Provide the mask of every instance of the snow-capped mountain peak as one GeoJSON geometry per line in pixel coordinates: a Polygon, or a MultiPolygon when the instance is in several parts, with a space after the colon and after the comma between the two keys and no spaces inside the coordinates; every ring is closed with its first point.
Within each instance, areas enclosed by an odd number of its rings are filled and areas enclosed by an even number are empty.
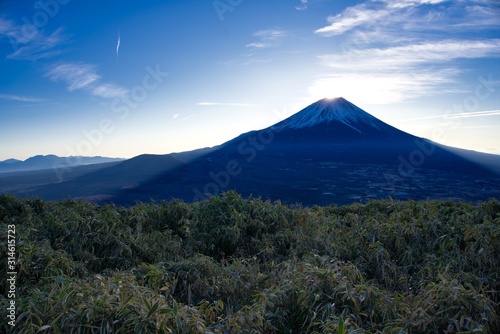
{"type": "Polygon", "coordinates": [[[279,123],[274,127],[296,129],[311,127],[319,124],[335,122],[339,122],[344,124],[361,133],[363,128],[370,127],[380,129],[380,123],[384,123],[343,98],[340,97],[332,99],[322,99],[310,105],[304,109],[279,123]]]}

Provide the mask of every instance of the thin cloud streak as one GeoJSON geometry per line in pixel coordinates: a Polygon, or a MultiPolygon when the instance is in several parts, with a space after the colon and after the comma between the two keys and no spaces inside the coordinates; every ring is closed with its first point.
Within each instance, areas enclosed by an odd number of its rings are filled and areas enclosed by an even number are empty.
{"type": "Polygon", "coordinates": [[[295,9],[299,11],[307,10],[308,6],[308,0],[300,0],[300,1],[302,5],[300,6],[296,6],[295,9]]]}
{"type": "Polygon", "coordinates": [[[354,99],[363,99],[366,103],[377,104],[384,104],[395,103],[422,96],[454,91],[450,85],[457,83],[459,77],[466,69],[457,65],[455,61],[459,59],[477,59],[488,57],[500,56],[500,39],[477,41],[451,40],[446,41],[411,44],[400,46],[391,46],[384,48],[371,48],[348,51],[343,54],[331,54],[318,56],[323,65],[335,73],[331,75],[323,75],[311,84],[309,91],[315,97],[320,98],[337,91],[354,99]]]}
{"type": "Polygon", "coordinates": [[[83,90],[89,91],[94,96],[105,98],[113,98],[125,96],[128,92],[128,90],[122,87],[108,83],[100,83],[101,76],[96,72],[96,66],[83,63],[66,63],[62,64],[56,65],[47,72],[47,77],[54,82],[62,82],[66,83],[68,91],[83,90]]]}
{"type": "MultiPolygon", "coordinates": [[[[27,30],[26,26],[17,25],[11,21],[0,17],[0,38],[7,38],[15,51],[6,56],[10,59],[36,61],[45,58],[50,58],[60,54],[61,50],[56,49],[61,45],[67,41],[60,27],[48,35],[39,29],[27,30]]],[[[127,89],[108,83],[99,83],[101,77],[96,70],[96,66],[83,63],[60,63],[50,65],[45,74],[51,81],[66,83],[68,91],[86,90],[95,96],[106,98],[122,97],[128,93],[127,89]]],[[[39,102],[43,100],[13,95],[5,95],[0,95],[1,99],[14,100],[28,102],[39,102]]],[[[116,49],[117,58],[118,56],[121,40],[119,32],[118,31],[118,39],[116,49]]]]}
{"type": "Polygon", "coordinates": [[[57,82],[57,81],[61,81],[65,82],[68,86],[68,90],[71,91],[77,90],[85,88],[99,80],[100,76],[96,72],[94,65],[84,64],[60,64],[50,70],[47,74],[50,80],[57,82]]]}
{"type": "Polygon", "coordinates": [[[500,128],[500,125],[496,126],[471,126],[455,127],[450,128],[452,129],[470,129],[487,128],[500,128]]]}
{"type": "Polygon", "coordinates": [[[118,32],[118,38],[116,48],[116,55],[118,59],[120,44],[121,44],[121,40],[119,30],[118,32]]]}
{"type": "Polygon", "coordinates": [[[488,56],[500,56],[500,39],[492,39],[479,41],[451,40],[382,48],[372,48],[350,51],[343,54],[323,55],[319,57],[329,67],[341,69],[372,70],[375,68],[394,69],[400,69],[421,64],[427,64],[433,62],[449,62],[452,60],[462,58],[480,58],[488,56]]]}
{"type": "Polygon", "coordinates": [[[473,1],[459,1],[453,2],[445,0],[420,0],[416,1],[398,0],[388,0],[384,1],[366,1],[360,4],[346,8],[343,12],[327,18],[328,25],[315,30],[315,34],[327,37],[337,36],[358,28],[367,28],[371,31],[375,27],[399,33],[402,28],[406,31],[439,30],[445,32],[455,31],[465,24],[472,29],[477,30],[489,28],[493,25],[499,25],[498,9],[492,2],[484,1],[479,2],[473,1]],[[436,4],[446,4],[447,9],[437,8],[436,4]],[[430,11],[427,7],[423,8],[424,5],[432,6],[430,11]]]}
{"type": "Polygon", "coordinates": [[[318,56],[327,74],[319,77],[310,87],[311,94],[320,98],[320,93],[327,94],[333,88],[356,95],[356,86],[363,88],[373,103],[379,104],[394,103],[417,97],[460,90],[460,87],[449,87],[458,83],[459,76],[467,72],[468,68],[458,63],[458,60],[473,60],[485,58],[495,58],[500,56],[500,38],[457,38],[457,32],[465,30],[472,32],[493,29],[500,26],[500,17],[493,1],[481,0],[448,1],[444,0],[367,0],[347,8],[338,14],[327,18],[329,24],[313,32],[319,36],[340,38],[339,35],[347,35],[347,39],[340,43],[340,52],[318,56]],[[327,75],[330,68],[332,75],[327,75]],[[371,93],[376,90],[379,94],[371,93]]]}
{"type": "Polygon", "coordinates": [[[34,39],[25,44],[17,45],[14,47],[18,49],[13,53],[8,56],[8,58],[20,60],[29,60],[33,61],[37,60],[42,59],[52,58],[62,53],[62,50],[55,49],[62,44],[66,42],[66,37],[62,33],[62,29],[58,29],[49,35],[40,34],[34,39]]]}
{"type": "Polygon", "coordinates": [[[9,101],[28,102],[35,103],[39,102],[43,102],[46,100],[44,99],[28,96],[24,96],[8,94],[0,94],[0,99],[9,101]]]}
{"type": "Polygon", "coordinates": [[[195,104],[199,106],[229,106],[246,107],[250,107],[259,106],[254,104],[240,103],[229,103],[211,102],[199,102],[195,104]]]}
{"type": "Polygon", "coordinates": [[[382,2],[386,3],[389,9],[390,8],[403,8],[428,4],[437,4],[442,3],[448,1],[446,0],[382,0],[382,2]]]}
{"type": "Polygon", "coordinates": [[[331,25],[315,30],[313,33],[329,37],[342,34],[354,28],[369,22],[377,21],[390,15],[392,13],[387,10],[372,10],[368,9],[363,5],[347,8],[344,13],[328,17],[327,20],[331,25]]]}
{"type": "Polygon", "coordinates": [[[128,94],[128,90],[124,88],[117,86],[113,84],[100,84],[100,85],[92,89],[92,95],[97,96],[105,98],[118,98],[123,97],[128,94]]]}
{"type": "Polygon", "coordinates": [[[247,44],[246,47],[260,48],[264,48],[269,46],[271,44],[261,43],[249,43],[251,44],[247,44]]]}
{"type": "Polygon", "coordinates": [[[288,32],[284,30],[280,29],[269,29],[265,30],[261,30],[254,33],[254,36],[260,40],[257,42],[253,42],[246,45],[246,47],[251,48],[266,48],[276,46],[281,42],[279,41],[288,36],[288,32]]]}
{"type": "Polygon", "coordinates": [[[472,112],[466,113],[462,113],[444,116],[443,118],[446,119],[462,118],[479,117],[483,117],[496,116],[500,115],[500,110],[492,110],[490,111],[472,112]]]}
{"type": "Polygon", "coordinates": [[[398,120],[402,122],[407,121],[421,120],[430,119],[449,119],[462,118],[481,117],[500,116],[500,110],[490,110],[488,111],[466,112],[462,113],[452,114],[447,114],[437,115],[422,117],[406,119],[398,120]]]}
{"type": "Polygon", "coordinates": [[[285,30],[277,29],[266,29],[268,30],[263,30],[257,31],[254,35],[264,40],[277,40],[287,36],[287,32],[285,30]]]}
{"type": "Polygon", "coordinates": [[[60,27],[51,33],[46,33],[41,30],[37,29],[27,32],[25,26],[16,25],[11,21],[0,17],[0,39],[4,38],[8,39],[13,50],[13,52],[6,56],[8,57],[6,58],[18,60],[28,60],[33,61],[41,59],[45,59],[55,57],[63,52],[57,48],[66,42],[67,42],[67,36],[63,34],[63,31],[60,27]]]}

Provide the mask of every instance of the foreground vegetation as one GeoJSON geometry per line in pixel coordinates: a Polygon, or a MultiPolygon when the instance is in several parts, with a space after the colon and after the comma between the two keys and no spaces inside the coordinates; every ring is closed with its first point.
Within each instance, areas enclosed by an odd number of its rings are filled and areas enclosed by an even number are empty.
{"type": "MultiPolygon", "coordinates": [[[[178,201],[135,205],[127,208],[73,201],[55,203],[0,196],[0,216],[3,237],[7,235],[7,225],[15,224],[17,245],[17,322],[14,329],[5,322],[2,314],[0,332],[15,333],[455,333],[500,333],[500,299],[498,293],[500,274],[500,201],[494,200],[478,204],[450,202],[396,202],[389,200],[338,207],[291,207],[254,198],[244,199],[231,192],[201,202],[189,204],[178,201]]],[[[2,310],[7,308],[6,279],[0,282],[2,310]]],[[[6,259],[2,258],[0,277],[6,277],[6,259]]],[[[2,249],[6,249],[6,238],[2,237],[2,249]]]]}

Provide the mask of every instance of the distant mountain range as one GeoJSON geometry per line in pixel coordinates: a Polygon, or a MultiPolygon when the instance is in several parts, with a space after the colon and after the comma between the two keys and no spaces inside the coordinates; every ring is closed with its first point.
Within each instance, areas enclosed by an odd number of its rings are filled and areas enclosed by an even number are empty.
{"type": "Polygon", "coordinates": [[[23,161],[15,159],[8,159],[0,162],[0,173],[7,172],[32,171],[37,170],[57,168],[68,167],[72,167],[113,162],[126,160],[119,158],[110,158],[98,156],[92,157],[73,156],[67,157],[59,157],[55,155],[38,155],[29,158],[23,161]]]}
{"type": "MultiPolygon", "coordinates": [[[[11,179],[7,185],[0,175],[0,192],[6,190],[17,195],[39,196],[51,200],[71,197],[103,203],[107,202],[128,205],[139,201],[181,199],[188,202],[200,200],[223,191],[234,190],[246,196],[253,195],[289,203],[312,205],[342,204],[379,198],[414,199],[454,199],[476,201],[500,196],[500,156],[448,147],[408,134],[377,119],[343,98],[320,100],[288,118],[268,128],[243,134],[219,146],[187,152],[164,155],[142,155],[122,162],[96,167],[90,171],[75,169],[75,173],[58,182],[51,182],[46,174],[43,185],[41,174],[36,186],[25,182],[23,186],[16,186],[11,179]]],[[[20,180],[25,180],[27,175],[19,175],[20,180]]]]}

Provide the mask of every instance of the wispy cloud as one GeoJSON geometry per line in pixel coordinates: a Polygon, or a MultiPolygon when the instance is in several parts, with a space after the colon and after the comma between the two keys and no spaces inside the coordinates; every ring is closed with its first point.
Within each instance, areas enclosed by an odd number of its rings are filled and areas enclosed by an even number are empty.
{"type": "Polygon", "coordinates": [[[427,64],[443,62],[448,63],[455,59],[480,58],[488,56],[500,56],[500,39],[491,39],[489,40],[449,40],[434,42],[422,43],[382,48],[371,48],[348,51],[342,54],[321,55],[320,58],[328,67],[347,70],[352,69],[367,71],[379,70],[380,68],[389,69],[406,69],[421,64],[427,64]]]}
{"type": "MultiPolygon", "coordinates": [[[[13,21],[0,17],[0,38],[8,39],[14,51],[6,56],[7,58],[19,60],[27,60],[34,61],[45,58],[51,58],[61,53],[60,46],[67,42],[67,36],[65,36],[61,27],[50,33],[47,33],[33,26],[23,25],[17,25],[13,21]]],[[[67,63],[50,64],[45,74],[50,80],[57,82],[62,82],[66,84],[68,91],[85,90],[98,97],[109,98],[121,97],[128,93],[128,90],[114,84],[101,82],[101,77],[98,73],[95,65],[80,63],[67,63]]],[[[14,95],[5,95],[0,95],[0,99],[8,100],[14,100],[28,102],[40,102],[38,99],[14,95]]],[[[120,36],[118,32],[118,39],[116,49],[117,57],[119,52],[120,42],[120,36]]]]}
{"type": "Polygon", "coordinates": [[[461,118],[480,117],[499,116],[500,114],[500,110],[492,110],[490,111],[485,111],[475,112],[463,113],[445,116],[443,117],[444,119],[457,118],[461,118]]]}
{"type": "Polygon", "coordinates": [[[453,61],[460,59],[475,59],[490,56],[500,56],[500,39],[479,41],[467,41],[453,40],[405,45],[401,46],[391,46],[384,48],[371,48],[349,51],[342,54],[332,54],[319,56],[324,66],[335,74],[323,75],[314,81],[310,88],[310,92],[316,97],[326,96],[334,92],[342,92],[347,97],[363,99],[365,103],[380,104],[393,103],[425,95],[432,95],[446,91],[452,90],[457,78],[464,70],[453,61]],[[358,92],[363,92],[363,96],[348,96],[358,92]]]}
{"type": "Polygon", "coordinates": [[[450,128],[452,129],[469,129],[490,128],[500,128],[500,125],[494,125],[490,126],[456,126],[450,128]]]}
{"type": "Polygon", "coordinates": [[[462,0],[458,1],[436,0],[366,0],[344,10],[339,14],[326,18],[330,24],[314,31],[316,35],[335,38],[340,48],[340,52],[317,56],[326,70],[310,86],[311,95],[328,96],[336,92],[343,92],[347,95],[361,91],[366,92],[360,98],[367,103],[393,103],[421,96],[460,91],[462,87],[458,86],[459,77],[468,71],[463,61],[500,57],[500,39],[493,34],[483,34],[478,38],[475,32],[500,28],[500,18],[498,5],[492,0],[462,0]]]}
{"type": "Polygon", "coordinates": [[[343,12],[327,18],[328,25],[314,31],[315,34],[327,37],[340,35],[358,29],[376,30],[384,32],[390,31],[395,35],[400,34],[402,30],[407,32],[412,31],[436,30],[449,33],[468,27],[471,30],[479,30],[489,28],[493,25],[500,26],[500,17],[498,13],[498,5],[492,0],[479,1],[475,0],[454,1],[440,0],[380,0],[378,1],[368,1],[346,8],[343,12]]]}
{"type": "Polygon", "coordinates": [[[118,57],[120,45],[121,43],[121,39],[119,31],[118,32],[118,36],[116,48],[116,56],[118,57]]]}
{"type": "Polygon", "coordinates": [[[65,82],[68,86],[68,90],[72,91],[81,89],[85,88],[99,80],[100,76],[96,72],[96,68],[94,65],[84,64],[71,64],[67,63],[65,64],[61,64],[56,66],[48,71],[47,76],[53,81],[61,81],[65,82]]]}
{"type": "Polygon", "coordinates": [[[442,3],[447,1],[449,0],[380,0],[383,2],[387,4],[388,8],[404,8],[414,6],[429,4],[437,4],[442,3]]]}
{"type": "Polygon", "coordinates": [[[347,8],[342,14],[328,17],[327,20],[330,24],[322,28],[315,30],[314,33],[326,36],[333,36],[342,34],[354,28],[370,22],[378,21],[390,15],[391,13],[388,9],[374,10],[368,9],[365,4],[360,4],[362,5],[347,8]]]}
{"type": "Polygon", "coordinates": [[[310,95],[316,99],[333,96],[343,96],[349,100],[358,101],[362,101],[368,104],[389,104],[403,101],[409,98],[417,97],[423,95],[432,95],[438,92],[441,85],[453,82],[451,73],[447,70],[429,70],[416,73],[400,72],[378,72],[376,73],[350,72],[328,75],[324,75],[314,80],[309,88],[310,95]]]}
{"type": "Polygon", "coordinates": [[[128,92],[128,90],[122,87],[112,84],[101,84],[91,90],[93,95],[105,98],[115,98],[124,97],[128,92]]]}
{"type": "Polygon", "coordinates": [[[7,94],[0,94],[0,99],[3,100],[11,101],[26,102],[34,103],[46,101],[43,99],[30,96],[26,96],[7,94]]]}
{"type": "Polygon", "coordinates": [[[257,42],[250,43],[246,45],[246,47],[253,48],[264,48],[271,47],[275,46],[279,44],[280,40],[287,36],[288,36],[288,32],[284,30],[280,29],[269,29],[265,30],[261,30],[254,33],[254,36],[258,38],[257,42]]]}
{"type": "Polygon", "coordinates": [[[500,116],[500,110],[489,110],[487,111],[465,112],[461,113],[436,115],[423,117],[414,118],[399,120],[402,121],[411,121],[429,119],[444,119],[442,120],[449,119],[462,118],[483,117],[500,116]]]}
{"type": "Polygon", "coordinates": [[[251,43],[246,45],[246,47],[260,48],[264,48],[269,46],[270,45],[265,43],[259,42],[257,43],[251,43]]]}
{"type": "Polygon", "coordinates": [[[240,103],[230,103],[212,102],[199,102],[195,104],[199,106],[226,106],[245,107],[251,107],[258,106],[254,104],[240,103]]]}
{"type": "Polygon", "coordinates": [[[183,116],[183,114],[174,114],[172,117],[172,119],[174,119],[178,121],[185,121],[192,118],[196,116],[196,114],[192,113],[194,114],[186,115],[188,116],[183,116]],[[182,116],[184,117],[181,117],[182,116]]]}
{"type": "Polygon", "coordinates": [[[483,5],[477,5],[467,6],[463,8],[463,12],[462,16],[466,18],[465,20],[455,20],[449,24],[449,27],[441,26],[441,29],[445,29],[452,32],[463,31],[466,29],[472,31],[478,31],[486,29],[490,29],[493,27],[500,27],[500,7],[497,2],[496,8],[490,5],[487,6],[483,5]]]}
{"type": "Polygon", "coordinates": [[[301,11],[306,10],[308,7],[308,0],[300,0],[301,4],[300,6],[296,6],[295,9],[301,11]]]}
{"type": "Polygon", "coordinates": [[[0,18],[0,38],[4,38],[8,39],[12,48],[13,52],[8,55],[7,58],[19,60],[36,60],[46,58],[51,58],[63,52],[58,47],[67,42],[68,38],[63,32],[61,27],[50,33],[34,28],[29,28],[25,25],[17,25],[13,22],[4,18],[0,18]]]}
{"type": "Polygon", "coordinates": [[[276,54],[277,47],[281,45],[284,39],[291,35],[288,31],[281,29],[266,29],[264,30],[259,30],[253,34],[258,40],[254,42],[244,45],[250,49],[248,53],[244,55],[246,59],[240,63],[246,66],[258,63],[268,63],[273,61],[276,54]]]}
{"type": "Polygon", "coordinates": [[[100,83],[101,76],[97,72],[96,66],[94,65],[82,63],[63,63],[51,67],[46,74],[49,79],[56,82],[63,82],[66,84],[69,91],[82,90],[89,91],[92,95],[105,98],[110,98],[121,97],[127,94],[128,90],[122,87],[113,84],[105,83],[100,83]]]}
{"type": "Polygon", "coordinates": [[[286,36],[287,36],[287,32],[285,30],[277,29],[266,29],[268,30],[263,30],[257,31],[254,35],[264,40],[277,40],[286,36]]]}

